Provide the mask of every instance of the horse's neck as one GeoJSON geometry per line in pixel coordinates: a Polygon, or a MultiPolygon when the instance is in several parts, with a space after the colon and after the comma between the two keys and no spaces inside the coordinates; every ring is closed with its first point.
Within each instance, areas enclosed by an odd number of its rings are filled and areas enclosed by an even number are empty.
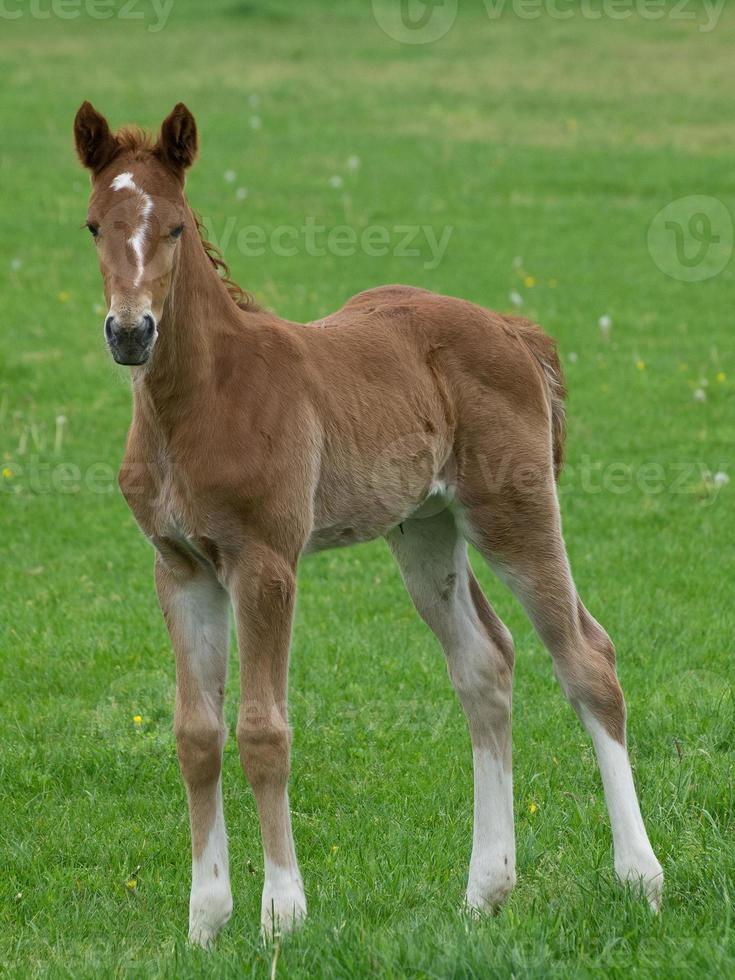
{"type": "Polygon", "coordinates": [[[136,417],[150,425],[161,426],[165,437],[199,405],[208,404],[210,387],[214,384],[214,369],[219,336],[234,326],[245,333],[249,327],[238,322],[241,318],[224,285],[206,253],[197,231],[196,224],[191,213],[180,246],[180,254],[158,328],[159,334],[152,356],[151,364],[141,369],[134,378],[134,410],[136,417]]]}

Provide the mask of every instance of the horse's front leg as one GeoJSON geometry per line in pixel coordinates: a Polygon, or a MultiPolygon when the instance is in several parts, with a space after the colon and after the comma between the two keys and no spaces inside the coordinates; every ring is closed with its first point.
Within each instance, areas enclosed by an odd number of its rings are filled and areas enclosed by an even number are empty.
{"type": "Polygon", "coordinates": [[[188,796],[192,849],[192,882],[190,900],[189,938],[191,942],[207,947],[231,915],[232,901],[229,877],[227,841],[223,811],[221,781],[221,761],[226,732],[223,720],[223,705],[228,653],[228,596],[215,577],[204,570],[174,572],[159,557],[156,562],[156,583],[159,600],[171,638],[176,658],[176,700],[174,722],[178,757],[188,796]]]}
{"type": "Polygon", "coordinates": [[[296,557],[288,558],[266,545],[251,544],[233,576],[232,595],[236,618],[241,670],[241,703],[237,728],[237,737],[243,769],[253,791],[259,815],[264,856],[265,876],[261,909],[261,923],[266,935],[291,929],[306,913],[306,903],[292,835],[287,786],[289,773],[291,736],[287,715],[287,683],[289,648],[295,597],[296,557]]]}

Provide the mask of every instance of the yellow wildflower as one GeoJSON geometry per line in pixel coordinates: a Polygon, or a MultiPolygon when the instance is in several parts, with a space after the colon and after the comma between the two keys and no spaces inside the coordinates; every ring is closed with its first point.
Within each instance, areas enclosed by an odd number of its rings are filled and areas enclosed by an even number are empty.
{"type": "Polygon", "coordinates": [[[65,303],[69,301],[70,297],[70,292],[63,290],[58,293],[58,298],[61,303],[65,303]]]}
{"type": "Polygon", "coordinates": [[[717,382],[722,383],[724,383],[726,379],[726,375],[724,371],[721,371],[717,373],[716,378],[717,382]]]}
{"type": "Polygon", "coordinates": [[[139,714],[135,714],[137,715],[134,715],[132,720],[136,726],[140,726],[142,723],[142,716],[139,714]]]}
{"type": "Polygon", "coordinates": [[[528,288],[533,288],[536,282],[535,277],[531,276],[532,275],[527,275],[524,279],[524,285],[528,288]]]}
{"type": "Polygon", "coordinates": [[[635,365],[638,371],[643,371],[646,369],[646,365],[644,361],[642,359],[638,359],[635,365]]]}
{"type": "Polygon", "coordinates": [[[529,812],[529,813],[533,814],[537,811],[538,807],[536,803],[532,802],[533,803],[530,803],[528,808],[529,812]]]}
{"type": "Polygon", "coordinates": [[[13,476],[13,472],[9,467],[5,467],[2,471],[2,477],[5,479],[11,479],[13,476]]]}

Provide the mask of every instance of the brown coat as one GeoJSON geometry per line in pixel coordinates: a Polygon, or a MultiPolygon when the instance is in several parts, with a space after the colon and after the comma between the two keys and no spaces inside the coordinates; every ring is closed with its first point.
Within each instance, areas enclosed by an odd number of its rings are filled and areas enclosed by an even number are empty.
{"type": "Polygon", "coordinates": [[[157,142],[132,129],[112,135],[106,121],[86,102],[75,119],[76,150],[93,175],[88,224],[96,242],[109,308],[104,331],[113,358],[132,367],[133,415],[119,485],[141,528],[156,549],[156,587],[177,658],[176,732],[178,753],[189,799],[193,857],[189,936],[206,946],[231,912],[220,776],[229,604],[234,608],[240,652],[241,701],[237,732],[242,762],[258,803],[266,865],[261,920],[267,929],[292,925],[306,913],[305,897],[293,845],[287,791],[291,737],[287,721],[287,668],[298,559],[304,552],[386,537],[416,607],[444,647],[449,673],[467,714],[475,757],[475,828],[466,902],[479,911],[501,902],[515,882],[510,736],[513,641],[480,589],[467,560],[466,541],[471,541],[522,601],[552,656],[562,686],[595,741],[613,822],[618,876],[642,881],[653,905],[660,901],[661,871],[642,827],[625,748],[625,709],[611,641],[577,597],[562,538],[555,482],[564,458],[564,383],[553,342],[535,324],[410,286],[387,286],[358,294],[332,315],[312,324],[293,324],[265,311],[238,290],[206,241],[183,195],[184,173],[197,152],[195,119],[180,103],[163,123],[157,142]]]}

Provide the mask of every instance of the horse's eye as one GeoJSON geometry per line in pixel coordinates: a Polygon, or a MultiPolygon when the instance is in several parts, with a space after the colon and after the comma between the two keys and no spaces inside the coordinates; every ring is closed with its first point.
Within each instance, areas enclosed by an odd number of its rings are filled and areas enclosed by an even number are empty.
{"type": "Polygon", "coordinates": [[[170,230],[170,236],[174,239],[178,239],[181,235],[184,228],[183,224],[176,226],[170,230]]]}
{"type": "Polygon", "coordinates": [[[99,227],[96,223],[92,222],[87,222],[87,227],[92,236],[96,238],[99,233],[99,227]]]}

